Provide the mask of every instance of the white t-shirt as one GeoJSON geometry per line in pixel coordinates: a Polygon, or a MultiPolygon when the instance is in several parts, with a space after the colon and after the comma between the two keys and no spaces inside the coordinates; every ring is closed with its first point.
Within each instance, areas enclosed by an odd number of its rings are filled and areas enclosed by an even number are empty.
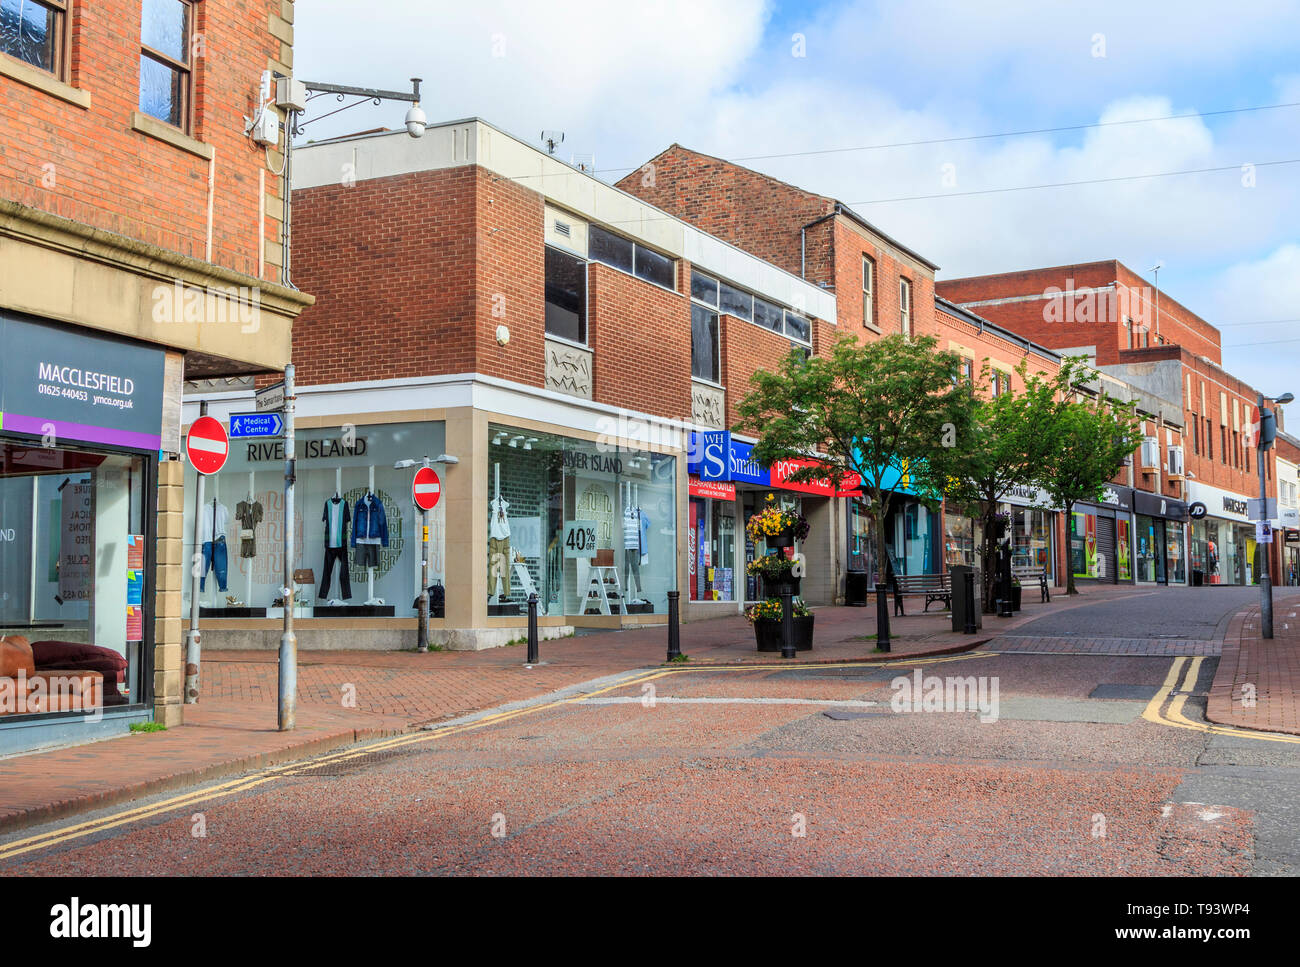
{"type": "MultiPolygon", "coordinates": [[[[205,543],[213,540],[214,522],[213,504],[208,502],[199,510],[199,543],[205,543]]],[[[229,529],[229,513],[227,507],[223,504],[217,502],[215,514],[215,532],[218,537],[225,537],[229,529]]]]}
{"type": "Polygon", "coordinates": [[[489,536],[495,539],[506,539],[510,537],[510,528],[508,514],[509,503],[503,498],[498,496],[490,502],[490,513],[489,536]]]}

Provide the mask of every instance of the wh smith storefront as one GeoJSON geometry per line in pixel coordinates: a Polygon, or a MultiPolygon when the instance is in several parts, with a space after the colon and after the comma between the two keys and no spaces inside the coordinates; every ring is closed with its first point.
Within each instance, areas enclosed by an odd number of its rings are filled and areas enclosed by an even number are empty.
{"type": "Polygon", "coordinates": [[[788,478],[807,461],[780,462],[770,467],[752,460],[753,443],[736,437],[729,431],[699,431],[692,434],[688,467],[689,504],[687,541],[689,588],[684,616],[694,618],[743,610],[746,602],[753,602],[761,592],[756,579],[746,575],[746,565],[769,552],[765,541],[748,538],[745,524],[767,503],[769,495],[782,506],[802,513],[809,521],[810,533],[794,550],[804,556],[807,569],[801,588],[803,600],[812,605],[832,603],[837,594],[842,566],[837,552],[842,526],[839,497],[845,496],[828,478],[806,482],[793,482],[788,478]]]}

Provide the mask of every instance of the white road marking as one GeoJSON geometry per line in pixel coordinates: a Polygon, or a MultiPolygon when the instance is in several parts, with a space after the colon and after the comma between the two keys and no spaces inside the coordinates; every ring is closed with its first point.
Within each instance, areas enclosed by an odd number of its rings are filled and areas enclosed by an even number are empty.
{"type": "MultiPolygon", "coordinates": [[[[674,703],[679,704],[748,704],[771,705],[810,705],[860,708],[880,707],[886,704],[872,701],[792,698],[753,697],[683,697],[659,696],[653,699],[654,704],[674,703]]],[[[634,696],[597,697],[580,700],[578,704],[613,705],[622,704],[649,704],[649,698],[634,696]]]]}

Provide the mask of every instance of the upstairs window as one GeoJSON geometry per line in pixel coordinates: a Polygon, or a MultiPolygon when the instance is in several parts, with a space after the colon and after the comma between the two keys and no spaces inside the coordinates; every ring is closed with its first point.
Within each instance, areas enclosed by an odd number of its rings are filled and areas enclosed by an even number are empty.
{"type": "Polygon", "coordinates": [[[862,320],[865,326],[872,329],[876,328],[875,323],[874,300],[874,285],[875,267],[874,263],[870,258],[864,257],[862,271],[862,285],[863,299],[862,320]]]}
{"type": "Polygon", "coordinates": [[[675,288],[675,261],[670,258],[623,237],[591,224],[588,233],[588,254],[591,261],[602,263],[636,277],[670,289],[675,288]]]}
{"type": "Polygon", "coordinates": [[[720,286],[721,301],[720,306],[722,312],[748,321],[754,321],[753,307],[754,297],[749,293],[723,282],[720,286]]]}
{"type": "Polygon", "coordinates": [[[783,332],[784,328],[783,319],[783,311],[779,306],[754,296],[753,303],[754,314],[753,321],[757,324],[776,332],[783,332]]]}
{"type": "Polygon", "coordinates": [[[811,344],[811,333],[812,325],[810,320],[794,312],[788,310],[784,313],[785,319],[785,333],[790,339],[800,343],[811,344]]]}
{"type": "Polygon", "coordinates": [[[717,312],[703,305],[692,304],[692,377],[716,383],[721,383],[719,352],[719,317],[717,312]]]}
{"type": "Polygon", "coordinates": [[[545,329],[547,334],[585,345],[587,339],[586,324],[587,293],[586,288],[586,261],[548,246],[545,253],[545,329]]]}
{"type": "Polygon", "coordinates": [[[717,308],[719,304],[719,285],[718,280],[693,270],[691,282],[691,294],[693,298],[717,308]]]}
{"type": "Polygon", "coordinates": [[[911,321],[912,289],[910,281],[906,279],[900,279],[899,303],[901,331],[903,335],[910,337],[912,330],[911,321]]]}
{"type": "Polygon", "coordinates": [[[192,85],[190,59],[192,20],[192,5],[184,0],[143,0],[142,9],[139,110],[143,113],[172,125],[188,133],[190,126],[192,85]]]}
{"type": "Polygon", "coordinates": [[[0,0],[0,51],[62,79],[65,73],[65,49],[67,6],[66,0],[0,0]]]}

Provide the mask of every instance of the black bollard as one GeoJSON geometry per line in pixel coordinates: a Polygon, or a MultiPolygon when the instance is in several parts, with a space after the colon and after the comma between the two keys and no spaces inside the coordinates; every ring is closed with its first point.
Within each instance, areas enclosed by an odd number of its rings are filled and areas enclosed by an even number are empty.
{"type": "Polygon", "coordinates": [[[791,586],[783,583],[780,594],[782,605],[782,646],[781,650],[782,658],[791,659],[796,658],[796,650],[794,641],[793,622],[793,595],[791,586]]]}
{"type": "Polygon", "coordinates": [[[888,595],[889,591],[887,583],[879,582],[877,586],[877,649],[882,652],[887,652],[891,651],[890,632],[890,619],[888,595]]]}
{"type": "Polygon", "coordinates": [[[537,664],[539,660],[538,629],[537,617],[538,607],[538,595],[531,592],[527,600],[528,614],[528,650],[527,663],[531,665],[537,664]]]}
{"type": "Polygon", "coordinates": [[[679,592],[675,590],[667,592],[668,604],[668,640],[667,661],[673,661],[681,657],[679,630],[679,592]]]}

